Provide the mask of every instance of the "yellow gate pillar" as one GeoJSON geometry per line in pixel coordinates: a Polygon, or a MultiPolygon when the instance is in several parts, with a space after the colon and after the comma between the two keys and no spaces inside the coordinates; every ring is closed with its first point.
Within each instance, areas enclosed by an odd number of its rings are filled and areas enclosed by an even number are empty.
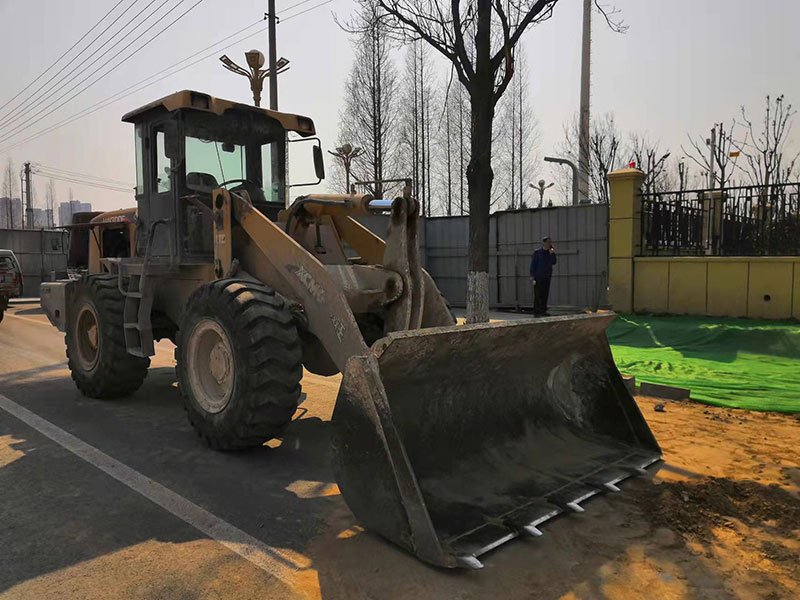
{"type": "Polygon", "coordinates": [[[633,258],[640,254],[641,234],[641,195],[640,190],[645,174],[639,169],[627,168],[614,171],[608,174],[610,189],[609,224],[609,285],[608,300],[614,311],[626,313],[633,311],[634,265],[633,258]]]}

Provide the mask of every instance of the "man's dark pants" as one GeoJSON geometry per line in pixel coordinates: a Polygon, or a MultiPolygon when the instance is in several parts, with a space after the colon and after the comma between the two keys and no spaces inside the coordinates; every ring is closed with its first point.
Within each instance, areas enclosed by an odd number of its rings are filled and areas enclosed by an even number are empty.
{"type": "Polygon", "coordinates": [[[548,300],[551,278],[537,278],[534,287],[534,305],[533,310],[535,316],[540,316],[546,314],[548,307],[548,300]]]}

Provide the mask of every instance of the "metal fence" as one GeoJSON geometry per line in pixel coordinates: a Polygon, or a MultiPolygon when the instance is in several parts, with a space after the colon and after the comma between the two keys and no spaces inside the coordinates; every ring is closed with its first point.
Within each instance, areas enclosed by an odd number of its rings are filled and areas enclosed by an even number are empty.
{"type": "Polygon", "coordinates": [[[23,296],[38,296],[39,284],[43,281],[49,281],[53,272],[62,274],[66,272],[67,268],[68,233],[64,231],[42,230],[0,229],[0,248],[12,250],[18,258],[24,279],[23,296]]]}
{"type": "MultiPolygon", "coordinates": [[[[532,252],[539,247],[544,236],[551,236],[557,250],[558,262],[554,270],[549,304],[563,307],[594,308],[607,305],[608,205],[580,205],[494,213],[490,218],[490,307],[522,309],[533,306],[533,289],[528,275],[532,252]]],[[[457,307],[464,307],[466,300],[466,274],[468,270],[468,216],[428,218],[424,222],[425,240],[424,249],[425,265],[450,303],[457,307]]]]}
{"type": "Polygon", "coordinates": [[[641,254],[670,256],[689,255],[767,256],[800,255],[800,182],[767,186],[744,186],[711,190],[694,190],[644,194],[642,198],[641,231],[641,254]]]}

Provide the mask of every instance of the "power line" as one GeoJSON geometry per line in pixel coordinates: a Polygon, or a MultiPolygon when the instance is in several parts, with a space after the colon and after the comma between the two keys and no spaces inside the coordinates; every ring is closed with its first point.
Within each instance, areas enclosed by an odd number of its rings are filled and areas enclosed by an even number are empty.
{"type": "Polygon", "coordinates": [[[67,55],[82,41],[104,20],[125,0],[119,0],[110,10],[85,33],[67,50],[55,61],[13,97],[1,106],[0,105],[0,110],[4,109],[9,104],[17,98],[34,84],[67,55]]]}
{"type": "Polygon", "coordinates": [[[89,174],[53,167],[39,163],[32,163],[32,165],[41,171],[55,172],[55,174],[86,179],[92,179],[97,180],[103,183],[117,184],[126,187],[135,187],[130,182],[89,174]]]}
{"type": "Polygon", "coordinates": [[[215,50],[207,55],[197,59],[185,66],[144,85],[140,85],[158,75],[164,73],[193,58],[197,55],[226,41],[231,37],[246,30],[264,21],[260,19],[252,24],[230,35],[154,74],[100,101],[65,119],[42,130],[23,140],[16,142],[6,149],[10,150],[44,135],[124,99],[179,72],[213,56],[217,53],[261,33],[266,26],[251,34],[215,50]],[[129,90],[133,90],[126,94],[129,90]]]}
{"type": "MultiPolygon", "coordinates": [[[[316,9],[329,3],[334,0],[327,0],[311,7],[282,19],[281,22],[282,23],[296,17],[316,9]]],[[[306,2],[302,2],[294,6],[299,6],[299,4],[303,4],[306,2]]]]}
{"type": "Polygon", "coordinates": [[[120,186],[112,186],[84,180],[65,177],[59,177],[52,174],[40,172],[36,172],[35,174],[42,175],[54,180],[102,189],[116,192],[132,194],[133,192],[133,187],[129,188],[124,188],[120,186]]]}
{"type": "MultiPolygon", "coordinates": [[[[49,85],[61,72],[72,64],[112,27],[112,26],[134,6],[138,0],[133,0],[133,2],[121,13],[81,51],[66,63],[60,72],[56,72],[31,95],[13,109],[0,120],[0,126],[4,125],[7,121],[21,109],[25,113],[25,106],[28,101],[37,97],[39,93],[49,85]]],[[[66,76],[71,75],[78,67],[72,69],[66,76]]],[[[106,43],[112,39],[116,34],[115,32],[106,43]]],[[[64,80],[63,76],[57,83],[57,84],[64,80]]],[[[93,53],[89,58],[95,54],[93,53]]]]}
{"type": "MultiPolygon", "coordinates": [[[[261,33],[267,29],[266,25],[247,35],[217,49],[212,52],[189,63],[148,83],[144,84],[148,80],[177,66],[193,58],[197,55],[226,41],[232,37],[251,28],[264,20],[259,20],[236,32],[228,35],[216,42],[197,52],[150,76],[145,78],[139,82],[121,90],[65,119],[33,134],[29,137],[18,141],[2,150],[9,151],[54,131],[73,122],[83,118],[128,97],[201,62],[215,56],[217,52],[228,49],[261,33]]],[[[327,0],[310,8],[282,19],[282,23],[300,15],[330,3],[333,0],[327,0]]]]}
{"type": "Polygon", "coordinates": [[[297,7],[308,3],[309,2],[314,1],[312,0],[302,0],[302,1],[292,5],[282,10],[287,12],[297,7]]]}
{"type": "MultiPolygon", "coordinates": [[[[10,119],[5,119],[0,125],[0,129],[5,128],[22,117],[27,117],[28,121],[45,111],[75,89],[109,63],[107,61],[78,82],[73,84],[75,78],[80,77],[107,55],[112,50],[124,41],[151,17],[167,4],[170,0],[164,0],[129,31],[98,57],[89,61],[109,43],[154,4],[158,0],[151,0],[148,4],[127,22],[99,47],[90,54],[85,61],[60,78],[53,86],[55,88],[66,81],[66,90],[59,96],[54,99],[48,96],[47,90],[42,94],[33,105],[25,108],[22,113],[10,119]],[[47,105],[30,117],[30,113],[35,109],[43,104],[47,105]],[[77,71],[73,79],[69,78],[77,71]]],[[[138,36],[144,35],[168,15],[169,11],[147,27],[138,36]]],[[[26,123],[22,123],[7,131],[5,135],[17,130],[26,123]]],[[[185,1],[181,0],[178,4],[172,10],[185,1]]]]}
{"type": "MultiPolygon", "coordinates": [[[[12,132],[8,132],[4,138],[0,139],[0,143],[7,141],[8,139],[17,135],[34,124],[33,119],[46,110],[50,109],[52,112],[60,108],[95,84],[135,55],[147,46],[161,35],[197,6],[205,0],[197,0],[194,4],[167,25],[144,43],[117,63],[113,65],[105,72],[54,108],[46,107],[31,117],[31,118],[24,126],[15,128],[12,132]]],[[[144,32],[145,33],[162,20],[179,6],[187,0],[180,0],[180,2],[169,11],[163,15],[144,32]]],[[[73,89],[88,79],[103,67],[101,66],[71,89],[73,89]]],[[[62,94],[59,99],[66,95],[62,94]]]]}
{"type": "MultiPolygon", "coordinates": [[[[21,110],[15,114],[11,113],[0,120],[0,129],[6,128],[19,119],[27,117],[34,109],[47,102],[54,103],[59,99],[52,100],[51,90],[59,90],[61,85],[66,82],[65,87],[69,88],[73,79],[78,77],[87,71],[100,60],[110,51],[131,35],[145,21],[166,4],[169,0],[163,0],[162,4],[150,13],[144,19],[97,58],[92,59],[148,9],[158,0],[152,0],[121,27],[110,35],[110,37],[67,73],[62,72],[82,54],[136,4],[136,0],[124,11],[84,49],[66,65],[62,71],[56,73],[46,82],[30,97],[26,101],[34,100],[32,104],[21,105],[21,110]],[[58,76],[58,81],[52,81],[58,76]]],[[[69,89],[64,93],[69,93],[69,89]]]]}

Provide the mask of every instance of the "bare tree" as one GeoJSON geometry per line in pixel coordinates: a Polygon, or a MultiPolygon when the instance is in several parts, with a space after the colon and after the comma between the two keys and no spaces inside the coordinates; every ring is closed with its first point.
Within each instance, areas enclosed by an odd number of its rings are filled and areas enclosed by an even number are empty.
{"type": "Polygon", "coordinates": [[[441,110],[435,115],[435,144],[438,148],[434,154],[434,165],[433,170],[437,191],[441,196],[440,213],[448,216],[468,214],[468,207],[466,201],[467,184],[466,177],[466,168],[469,152],[468,140],[470,127],[468,99],[464,87],[454,80],[452,69],[450,75],[443,80],[444,89],[441,93],[441,110]]]}
{"type": "Polygon", "coordinates": [[[15,228],[17,219],[23,215],[15,215],[13,208],[13,199],[18,193],[18,178],[19,176],[12,158],[8,157],[6,164],[3,170],[3,186],[2,188],[3,196],[7,198],[6,223],[2,224],[9,228],[15,228]]]}
{"type": "Polygon", "coordinates": [[[438,130],[439,112],[436,96],[436,80],[428,47],[420,42],[415,42],[407,47],[402,98],[403,109],[401,113],[403,150],[400,163],[412,179],[415,197],[420,201],[422,215],[429,216],[437,209],[432,205],[436,197],[433,191],[432,165],[436,162],[434,155],[438,147],[434,142],[438,130]]]}
{"type": "MultiPolygon", "coordinates": [[[[390,41],[386,33],[386,14],[373,2],[363,2],[352,20],[341,27],[355,36],[354,60],[345,85],[345,95],[339,130],[339,145],[347,143],[363,148],[365,152],[362,158],[352,164],[353,180],[372,181],[394,178],[397,174],[392,171],[399,149],[398,77],[391,55],[390,41]]],[[[379,183],[368,188],[369,192],[378,197],[385,195],[383,185],[379,183]]],[[[342,164],[333,163],[334,181],[344,177],[342,164]]]]}
{"type": "Polygon", "coordinates": [[[532,159],[537,141],[537,123],[529,102],[529,70],[521,47],[517,54],[515,71],[507,93],[504,97],[503,113],[508,125],[508,131],[504,133],[501,145],[505,148],[507,161],[505,177],[509,181],[506,208],[513,210],[524,207],[530,190],[527,184],[528,175],[531,169],[532,159]]]}
{"type": "Polygon", "coordinates": [[[659,141],[651,141],[647,135],[634,132],[629,135],[629,152],[632,160],[640,170],[644,171],[644,179],[642,184],[646,193],[661,192],[667,191],[670,187],[671,180],[667,167],[667,162],[670,152],[662,152],[659,141]]]}
{"type": "Polygon", "coordinates": [[[790,157],[785,156],[785,147],[796,111],[791,104],[785,103],[784,96],[780,95],[773,100],[767,94],[764,114],[758,126],[748,118],[744,105],[741,109],[742,125],[745,129],[745,139],[741,146],[741,150],[747,162],[746,174],[752,184],[767,188],[771,185],[788,182],[794,175],[800,153],[790,157]]]}
{"type": "Polygon", "coordinates": [[[54,227],[54,216],[56,201],[56,194],[54,180],[50,178],[46,190],[46,206],[47,226],[51,228],[54,227]]]}
{"type": "Polygon", "coordinates": [[[358,0],[362,6],[378,3],[393,19],[389,32],[403,41],[422,39],[449,61],[469,96],[471,121],[470,132],[470,157],[467,169],[468,195],[470,208],[469,263],[467,278],[467,322],[488,321],[488,278],[489,212],[493,181],[492,158],[493,123],[497,103],[506,91],[515,70],[515,49],[522,35],[531,25],[542,22],[550,17],[557,0],[477,0],[471,1],[449,0],[358,0]]]}
{"type": "MultiPolygon", "coordinates": [[[[591,126],[589,144],[590,162],[589,166],[590,186],[590,201],[607,204],[610,200],[610,194],[607,175],[612,171],[622,167],[623,163],[621,144],[621,135],[617,128],[613,113],[607,113],[601,117],[593,120],[591,126]]],[[[578,165],[579,131],[579,121],[576,114],[564,128],[564,140],[558,150],[559,156],[566,158],[578,165]]],[[[560,166],[553,172],[563,194],[566,198],[571,198],[572,182],[572,175],[560,166]]]]}
{"type": "Polygon", "coordinates": [[[701,168],[706,177],[712,172],[713,180],[708,182],[704,185],[711,185],[712,189],[717,187],[724,188],[729,186],[737,168],[737,151],[740,145],[735,139],[737,124],[733,119],[727,128],[723,122],[713,124],[713,133],[715,140],[712,154],[710,139],[700,136],[696,139],[689,136],[690,149],[681,148],[685,156],[701,168]]]}

